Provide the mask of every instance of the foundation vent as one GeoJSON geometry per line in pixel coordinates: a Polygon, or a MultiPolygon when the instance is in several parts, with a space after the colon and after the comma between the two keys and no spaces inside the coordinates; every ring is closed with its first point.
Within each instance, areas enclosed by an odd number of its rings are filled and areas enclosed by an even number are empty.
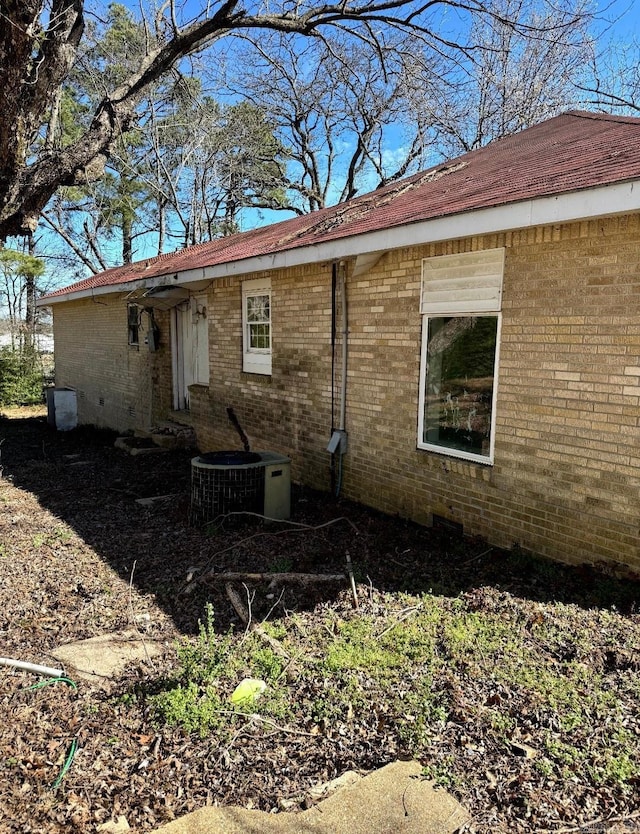
{"type": "Polygon", "coordinates": [[[275,519],[287,519],[290,515],[290,459],[278,453],[272,452],[216,451],[191,459],[191,499],[190,520],[193,525],[204,525],[225,514],[236,512],[253,512],[275,519]]]}

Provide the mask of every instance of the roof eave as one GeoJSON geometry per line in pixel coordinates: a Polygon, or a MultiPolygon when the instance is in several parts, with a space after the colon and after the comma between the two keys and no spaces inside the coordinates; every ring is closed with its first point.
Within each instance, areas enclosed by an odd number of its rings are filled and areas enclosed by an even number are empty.
{"type": "Polygon", "coordinates": [[[38,305],[45,306],[115,293],[127,293],[142,286],[151,287],[169,283],[181,286],[224,278],[351,258],[367,253],[382,252],[405,247],[546,225],[552,225],[630,213],[640,211],[640,181],[633,180],[521,201],[413,222],[311,245],[304,245],[239,260],[136,280],[121,284],[113,284],[41,299],[38,305]]]}

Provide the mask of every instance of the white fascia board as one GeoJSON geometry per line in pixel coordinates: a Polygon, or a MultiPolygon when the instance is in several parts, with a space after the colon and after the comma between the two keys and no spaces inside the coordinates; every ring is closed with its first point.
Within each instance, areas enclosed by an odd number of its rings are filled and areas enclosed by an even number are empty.
{"type": "MultiPolygon", "coordinates": [[[[64,302],[81,300],[109,294],[125,294],[140,289],[140,281],[127,282],[126,284],[116,284],[87,289],[75,292],[71,290],[65,293],[57,295],[50,299],[36,299],[36,307],[50,307],[64,302]]],[[[154,286],[150,282],[149,286],[154,286]]]]}
{"type": "Polygon", "coordinates": [[[573,222],[640,211],[640,181],[631,181],[528,200],[410,223],[318,244],[303,246],[269,254],[181,272],[134,281],[120,285],[108,285],[75,293],[71,292],[43,302],[41,306],[50,306],[60,302],[116,293],[125,293],[139,287],[142,280],[149,287],[170,283],[176,285],[190,284],[196,281],[211,281],[216,279],[356,257],[365,253],[382,252],[405,247],[545,225],[573,222]]]}
{"type": "MultiPolygon", "coordinates": [[[[187,273],[178,273],[172,272],[165,274],[146,278],[142,275],[137,279],[124,283],[106,285],[75,292],[71,291],[56,296],[50,299],[39,299],[35,302],[37,307],[49,307],[62,302],[94,298],[107,295],[126,295],[132,292],[164,286],[185,286],[192,291],[197,292],[206,289],[212,280],[202,278],[202,270],[198,270],[198,278],[186,278],[187,273]]],[[[189,274],[196,273],[191,270],[189,274]]]]}
{"type": "Polygon", "coordinates": [[[375,252],[380,253],[399,248],[538,226],[571,222],[640,211],[640,182],[627,182],[618,184],[518,202],[415,222],[311,246],[306,246],[181,273],[180,281],[192,281],[202,277],[211,279],[344,259],[375,252]]]}

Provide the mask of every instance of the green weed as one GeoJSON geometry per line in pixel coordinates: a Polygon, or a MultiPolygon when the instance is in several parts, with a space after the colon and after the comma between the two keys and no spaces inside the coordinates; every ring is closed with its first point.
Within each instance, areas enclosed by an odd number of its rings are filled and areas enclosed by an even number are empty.
{"type": "Polygon", "coordinates": [[[44,533],[44,532],[35,534],[32,539],[33,547],[37,549],[45,545],[52,547],[60,543],[66,543],[72,539],[73,535],[72,531],[65,527],[57,527],[49,533],[44,533]]]}
{"type": "Polygon", "coordinates": [[[233,644],[233,638],[231,633],[220,635],[216,633],[213,608],[209,603],[206,608],[205,620],[199,622],[199,632],[195,641],[181,641],[177,647],[177,655],[179,667],[178,678],[182,681],[199,684],[205,684],[233,671],[234,659],[232,650],[233,644]]]}
{"type": "Polygon", "coordinates": [[[291,571],[294,563],[292,557],[285,554],[281,554],[273,561],[269,569],[269,573],[285,573],[291,571]]]}
{"type": "Polygon", "coordinates": [[[354,619],[339,626],[334,640],[328,647],[323,666],[329,671],[335,673],[356,670],[367,670],[370,674],[380,677],[404,664],[406,660],[401,653],[396,651],[375,638],[371,620],[365,617],[354,619]]]}
{"type": "Polygon", "coordinates": [[[506,654],[518,654],[517,631],[510,620],[490,614],[455,610],[443,616],[441,630],[442,652],[447,661],[458,664],[474,664],[493,667],[498,657],[501,661],[506,654]]]}
{"type": "Polygon", "coordinates": [[[251,650],[248,646],[247,648],[250,652],[251,676],[263,679],[268,682],[274,682],[279,679],[283,671],[283,659],[279,656],[269,647],[262,645],[258,645],[251,650]]]}
{"type": "Polygon", "coordinates": [[[435,787],[442,787],[449,790],[454,789],[460,786],[461,780],[454,770],[455,760],[453,756],[444,756],[436,762],[429,763],[424,766],[422,772],[424,777],[435,783],[435,787]]]}
{"type": "Polygon", "coordinates": [[[189,733],[196,733],[204,738],[224,723],[224,715],[222,711],[228,706],[221,698],[217,689],[212,686],[202,688],[192,681],[184,685],[178,684],[169,690],[153,697],[153,704],[158,715],[170,726],[177,726],[189,733]]]}
{"type": "Polygon", "coordinates": [[[437,688],[430,675],[425,675],[416,681],[410,690],[398,694],[394,704],[399,715],[398,728],[400,737],[414,755],[419,755],[428,749],[434,735],[448,718],[448,699],[445,693],[437,688]]]}
{"type": "Polygon", "coordinates": [[[62,543],[66,543],[70,541],[73,537],[73,532],[66,527],[60,526],[55,528],[52,534],[52,538],[62,543]]]}
{"type": "MultiPolygon", "coordinates": [[[[465,598],[451,599],[426,594],[420,597],[388,595],[377,613],[331,614],[321,621],[298,614],[275,623],[262,623],[262,631],[279,642],[284,651],[277,651],[255,632],[219,634],[215,631],[213,611],[209,606],[197,636],[177,646],[177,671],[161,692],[149,697],[157,719],[190,732],[227,738],[249,711],[281,722],[307,727],[310,722],[324,726],[362,720],[380,705],[384,721],[393,725],[406,751],[424,758],[448,721],[465,721],[483,725],[483,732],[497,748],[504,748],[521,728],[537,734],[535,745],[539,754],[532,766],[544,776],[617,786],[624,790],[640,777],[640,739],[622,725],[625,714],[623,702],[639,692],[639,676],[631,669],[618,671],[615,683],[588,664],[589,645],[576,628],[572,632],[559,615],[557,620],[524,617],[516,603],[470,611],[465,598]],[[248,708],[233,710],[228,698],[243,677],[259,677],[267,683],[267,690],[248,708]],[[477,703],[476,692],[496,692],[484,702],[477,703]],[[470,695],[465,689],[469,677],[477,684],[470,695]]],[[[453,762],[445,760],[429,766],[430,779],[450,787],[456,784],[453,762]]],[[[623,640],[603,613],[603,633],[613,646],[623,640]]]]}
{"type": "MultiPolygon", "coordinates": [[[[149,697],[153,712],[157,720],[203,737],[215,732],[222,734],[233,721],[234,710],[228,699],[242,677],[259,677],[268,683],[267,691],[251,705],[251,712],[266,714],[273,718],[283,719],[289,714],[288,693],[277,683],[283,672],[283,661],[272,649],[264,644],[257,635],[250,633],[243,639],[236,638],[232,632],[218,634],[215,629],[213,606],[208,605],[196,639],[179,642],[176,650],[178,665],[172,680],[168,681],[164,690],[149,697]]],[[[243,712],[245,708],[234,711],[243,712]]]]}
{"type": "Polygon", "coordinates": [[[501,738],[506,741],[512,736],[516,726],[516,721],[511,715],[501,710],[490,708],[486,710],[485,719],[489,724],[495,733],[501,738]]]}
{"type": "Polygon", "coordinates": [[[550,777],[554,771],[554,767],[547,757],[540,757],[535,760],[534,764],[534,768],[545,777],[550,777]]]}

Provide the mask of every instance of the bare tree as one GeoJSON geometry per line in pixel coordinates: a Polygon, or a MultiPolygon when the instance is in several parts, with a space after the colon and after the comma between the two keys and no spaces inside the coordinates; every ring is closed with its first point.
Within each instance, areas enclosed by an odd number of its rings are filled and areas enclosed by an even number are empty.
{"type": "Polygon", "coordinates": [[[538,3],[528,3],[524,0],[494,0],[495,17],[475,18],[471,30],[471,40],[476,46],[472,60],[450,61],[446,71],[435,77],[428,67],[416,73],[423,81],[417,87],[417,106],[427,113],[432,126],[434,140],[443,156],[450,157],[472,150],[576,106],[578,99],[576,88],[592,51],[592,40],[589,34],[590,18],[584,0],[577,0],[570,12],[576,19],[570,30],[563,27],[568,9],[550,9],[538,3]],[[526,33],[511,26],[508,21],[515,18],[528,21],[532,31],[526,33]],[[556,38],[531,32],[560,33],[556,38]]]}
{"type": "MultiPolygon", "coordinates": [[[[53,128],[58,118],[63,87],[80,52],[85,31],[85,3],[81,0],[2,0],[0,35],[0,88],[2,95],[0,126],[0,241],[11,235],[27,235],[35,231],[41,212],[60,185],[79,185],[101,178],[118,136],[135,124],[137,102],[157,80],[177,65],[183,58],[234,34],[269,30],[315,37],[332,28],[350,33],[377,51],[384,29],[415,31],[431,49],[439,50],[444,46],[465,52],[465,42],[455,44],[449,36],[439,33],[437,17],[443,8],[456,9],[460,15],[499,17],[483,0],[427,0],[348,0],[320,5],[284,2],[264,12],[242,6],[238,0],[202,0],[200,11],[190,19],[184,17],[192,5],[168,0],[158,7],[154,19],[145,24],[145,53],[136,69],[107,89],[93,111],[87,128],[69,144],[57,144],[53,128]]],[[[518,16],[504,22],[515,31],[543,34],[537,25],[518,16]]],[[[554,32],[545,32],[545,37],[560,37],[575,24],[575,16],[569,8],[554,32]]]]}
{"type": "Polygon", "coordinates": [[[627,43],[611,42],[598,52],[594,52],[590,65],[589,77],[577,85],[583,104],[588,107],[621,114],[636,115],[640,112],[640,40],[636,37],[627,43]]]}
{"type": "Polygon", "coordinates": [[[454,156],[521,129],[576,104],[575,85],[590,54],[589,15],[583,0],[552,8],[537,0],[492,0],[486,14],[472,17],[463,37],[460,22],[457,37],[427,42],[417,33],[386,32],[378,43],[378,61],[370,50],[346,38],[333,36],[306,44],[274,33],[255,43],[249,39],[227,80],[231,93],[244,96],[264,108],[277,125],[279,138],[289,146],[292,163],[289,167],[289,207],[301,213],[352,197],[363,187],[373,188],[405,175],[442,156],[454,156]]]}
{"type": "Polygon", "coordinates": [[[179,236],[184,245],[198,243],[238,230],[240,212],[245,208],[275,208],[280,206],[285,178],[286,151],[274,136],[272,126],[259,108],[246,101],[224,106],[208,97],[195,94],[165,118],[156,118],[154,110],[144,132],[151,138],[146,165],[139,171],[156,203],[159,228],[167,235],[179,236]]]}
{"type": "Polygon", "coordinates": [[[375,188],[408,172],[423,159],[428,145],[427,128],[422,111],[412,109],[411,82],[414,58],[401,37],[386,38],[378,58],[363,43],[337,38],[302,43],[276,34],[245,46],[235,66],[240,68],[227,77],[227,84],[234,94],[243,96],[265,111],[276,126],[277,134],[289,153],[288,184],[289,199],[281,206],[301,214],[353,197],[362,187],[375,188]]]}
{"type": "Polygon", "coordinates": [[[35,257],[15,250],[2,248],[0,252],[0,311],[4,312],[9,323],[12,349],[20,349],[33,347],[36,322],[35,300],[37,291],[37,281],[44,273],[44,263],[35,257]]]}

